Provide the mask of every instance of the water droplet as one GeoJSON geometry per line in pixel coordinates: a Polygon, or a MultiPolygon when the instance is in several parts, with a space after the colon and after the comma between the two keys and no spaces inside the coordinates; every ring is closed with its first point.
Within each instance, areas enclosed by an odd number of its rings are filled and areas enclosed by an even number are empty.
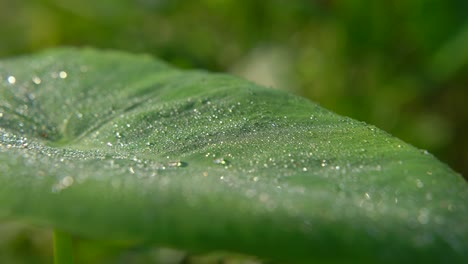
{"type": "Polygon", "coordinates": [[[58,75],[61,79],[63,79],[67,78],[68,75],[67,72],[63,71],[60,71],[58,75]]]}
{"type": "Polygon", "coordinates": [[[114,146],[113,145],[111,142],[107,142],[106,145],[110,147],[114,146]]]}
{"type": "Polygon", "coordinates": [[[4,117],[3,116],[3,112],[0,112],[0,118],[4,117]]]}
{"type": "Polygon", "coordinates": [[[67,176],[63,178],[62,183],[65,187],[68,187],[72,185],[74,181],[73,177],[69,176],[67,176]]]}
{"type": "Polygon", "coordinates": [[[419,179],[416,179],[416,184],[418,188],[423,188],[424,187],[424,183],[419,179]]]}
{"type": "Polygon", "coordinates": [[[55,184],[54,185],[52,188],[52,192],[57,193],[73,185],[74,181],[74,178],[70,176],[67,176],[62,179],[61,179],[59,183],[55,184]]]}
{"type": "Polygon", "coordinates": [[[367,200],[370,200],[371,198],[369,194],[370,193],[365,193],[365,196],[367,200]]]}
{"type": "Polygon", "coordinates": [[[229,165],[229,161],[223,158],[218,158],[213,161],[215,164],[224,165],[229,165]]]}
{"type": "Polygon", "coordinates": [[[302,170],[303,172],[307,172],[309,170],[305,167],[303,167],[302,170]]]}
{"type": "Polygon", "coordinates": [[[323,167],[327,166],[327,161],[326,160],[322,160],[321,166],[323,167]]]}
{"type": "Polygon", "coordinates": [[[427,224],[429,221],[429,210],[425,208],[422,208],[419,212],[418,218],[417,218],[420,223],[423,224],[427,224]]]}
{"type": "Polygon", "coordinates": [[[8,76],[7,78],[7,82],[10,84],[15,84],[16,82],[16,78],[13,76],[8,76]]]}
{"type": "Polygon", "coordinates": [[[134,174],[135,172],[133,168],[134,167],[129,167],[129,169],[128,169],[131,174],[134,174]]]}
{"type": "Polygon", "coordinates": [[[39,85],[41,83],[41,79],[38,77],[36,76],[32,78],[32,82],[37,85],[39,85]]]}
{"type": "Polygon", "coordinates": [[[187,165],[187,163],[186,162],[178,161],[171,161],[167,163],[167,166],[170,167],[186,167],[187,165]]]}

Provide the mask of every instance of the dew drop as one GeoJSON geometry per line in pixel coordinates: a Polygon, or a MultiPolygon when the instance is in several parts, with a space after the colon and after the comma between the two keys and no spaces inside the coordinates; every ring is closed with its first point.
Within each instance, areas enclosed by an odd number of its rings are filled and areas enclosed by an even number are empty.
{"type": "Polygon", "coordinates": [[[52,190],[52,192],[57,193],[73,185],[74,181],[74,178],[70,176],[67,176],[62,179],[61,179],[59,183],[53,185],[52,190]]]}
{"type": "Polygon", "coordinates": [[[134,167],[129,167],[129,169],[128,169],[131,174],[134,174],[135,172],[133,168],[134,167]]]}
{"type": "Polygon", "coordinates": [[[321,166],[323,167],[327,166],[327,161],[326,160],[322,160],[321,166]]]}
{"type": "Polygon", "coordinates": [[[15,84],[16,82],[16,78],[13,76],[8,76],[7,78],[7,82],[10,84],[15,84]]]}
{"type": "Polygon", "coordinates": [[[419,179],[417,179],[416,182],[416,186],[419,188],[423,188],[424,187],[424,183],[419,179]]]}
{"type": "Polygon", "coordinates": [[[64,187],[68,187],[72,185],[74,181],[73,177],[69,176],[67,176],[63,178],[62,183],[64,187]]]}
{"type": "Polygon", "coordinates": [[[178,161],[171,161],[167,163],[167,166],[170,167],[186,167],[187,165],[187,163],[186,162],[178,161]]]}
{"type": "Polygon", "coordinates": [[[423,224],[427,224],[429,221],[429,210],[425,208],[422,208],[419,212],[418,218],[417,218],[420,223],[423,224]]]}
{"type": "Polygon", "coordinates": [[[61,79],[63,79],[67,78],[68,75],[67,72],[63,71],[60,71],[58,75],[61,79]]]}
{"type": "Polygon", "coordinates": [[[41,84],[41,79],[38,77],[36,76],[32,78],[32,82],[37,85],[41,84]]]}
{"type": "Polygon", "coordinates": [[[111,142],[107,142],[106,145],[110,147],[114,146],[113,145],[111,142]]]}
{"type": "Polygon", "coordinates": [[[228,165],[229,163],[229,161],[223,158],[218,158],[213,161],[215,164],[224,165],[228,165]]]}

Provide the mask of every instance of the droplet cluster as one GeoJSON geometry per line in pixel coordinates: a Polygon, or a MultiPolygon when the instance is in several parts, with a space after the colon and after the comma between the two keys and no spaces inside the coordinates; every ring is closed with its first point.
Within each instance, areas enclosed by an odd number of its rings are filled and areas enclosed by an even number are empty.
{"type": "MultiPolygon", "coordinates": [[[[183,73],[154,64],[134,68],[114,63],[99,67],[79,61],[64,65],[53,62],[32,66],[33,70],[10,69],[7,65],[0,65],[0,167],[12,179],[27,177],[56,197],[87,188],[99,190],[118,197],[128,195],[150,207],[167,208],[175,204],[199,213],[204,209],[219,210],[218,204],[229,204],[242,215],[282,215],[301,223],[293,227],[307,234],[313,234],[315,225],[326,223],[366,223],[355,227],[362,234],[379,239],[384,229],[398,222],[414,244],[430,243],[438,237],[455,245],[458,240],[442,233],[446,224],[454,220],[450,217],[467,208],[453,197],[468,197],[455,178],[446,180],[454,174],[450,169],[436,162],[428,152],[416,149],[370,125],[336,115],[304,99],[259,87],[231,77],[194,72],[183,73]],[[411,230],[430,235],[414,237],[411,230]],[[447,198],[445,188],[450,189],[453,195],[447,198]]],[[[157,218],[156,212],[145,212],[145,219],[157,218]]]]}

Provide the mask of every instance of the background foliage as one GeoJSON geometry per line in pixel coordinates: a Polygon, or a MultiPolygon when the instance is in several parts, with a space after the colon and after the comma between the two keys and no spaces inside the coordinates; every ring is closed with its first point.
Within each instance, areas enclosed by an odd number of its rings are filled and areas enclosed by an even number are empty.
{"type": "MultiPolygon", "coordinates": [[[[121,0],[68,0],[30,0],[26,1],[0,0],[0,58],[38,51],[50,47],[67,45],[117,49],[138,52],[150,53],[177,66],[185,68],[202,68],[214,71],[230,72],[279,89],[287,89],[309,98],[338,113],[373,124],[418,147],[426,149],[467,177],[468,168],[468,109],[466,102],[468,96],[468,0],[396,0],[392,1],[276,0],[121,0]]],[[[15,236],[8,252],[32,250],[48,247],[48,243],[28,235],[15,236]]],[[[18,227],[13,223],[14,228],[3,226],[3,235],[18,227]]],[[[29,229],[20,228],[26,235],[29,229]]]]}

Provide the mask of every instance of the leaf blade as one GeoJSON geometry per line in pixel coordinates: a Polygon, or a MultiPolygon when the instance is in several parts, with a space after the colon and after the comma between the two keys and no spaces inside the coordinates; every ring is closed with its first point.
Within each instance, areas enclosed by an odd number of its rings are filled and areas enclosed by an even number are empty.
{"type": "Polygon", "coordinates": [[[1,172],[0,201],[0,214],[44,224],[91,238],[141,241],[202,251],[229,250],[282,260],[308,263],[312,260],[345,260],[391,262],[463,260],[467,258],[467,209],[464,203],[468,197],[466,182],[449,168],[431,156],[369,125],[336,115],[307,100],[278,91],[266,89],[226,75],[178,71],[152,59],[115,52],[63,49],[3,62],[0,66],[0,76],[15,76],[16,83],[2,82],[0,99],[2,143],[0,148],[1,172]],[[41,78],[37,85],[33,77],[41,78]]]}

